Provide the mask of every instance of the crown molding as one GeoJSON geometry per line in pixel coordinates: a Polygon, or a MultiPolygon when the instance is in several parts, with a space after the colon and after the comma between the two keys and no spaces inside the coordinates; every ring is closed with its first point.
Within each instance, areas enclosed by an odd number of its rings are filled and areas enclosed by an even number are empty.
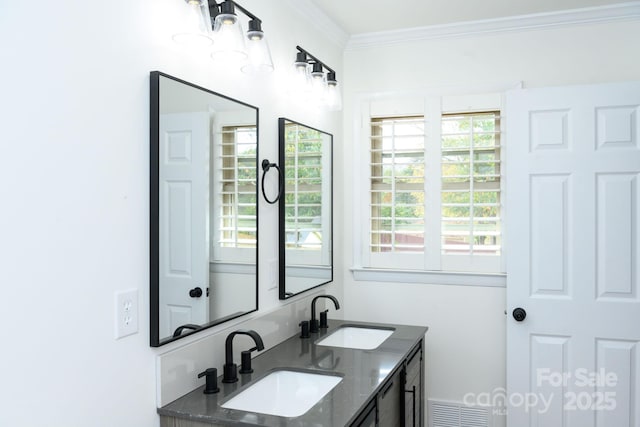
{"type": "Polygon", "coordinates": [[[311,25],[315,26],[325,37],[342,49],[345,49],[350,38],[348,33],[327,15],[314,3],[310,0],[288,0],[288,4],[301,15],[307,19],[311,25]]]}
{"type": "Polygon", "coordinates": [[[428,26],[389,31],[359,34],[351,36],[345,48],[347,50],[354,50],[417,41],[475,36],[527,30],[544,29],[584,24],[626,20],[640,19],[640,0],[626,3],[546,13],[524,15],[502,18],[464,22],[449,24],[428,26]]]}

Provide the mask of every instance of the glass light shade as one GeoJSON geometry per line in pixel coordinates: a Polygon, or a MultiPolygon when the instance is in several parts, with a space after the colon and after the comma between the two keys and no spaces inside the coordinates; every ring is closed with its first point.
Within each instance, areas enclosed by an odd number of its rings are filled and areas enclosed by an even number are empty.
{"type": "Polygon", "coordinates": [[[321,71],[313,71],[311,74],[311,85],[312,97],[313,101],[319,105],[323,105],[326,100],[327,92],[327,84],[324,73],[321,71]]]}
{"type": "Polygon", "coordinates": [[[302,103],[306,102],[311,92],[310,76],[308,70],[308,66],[307,62],[300,61],[296,61],[293,65],[291,70],[290,87],[289,93],[295,103],[302,103]]]}
{"type": "Polygon", "coordinates": [[[304,86],[309,83],[310,77],[308,71],[308,64],[305,62],[295,62],[293,65],[293,78],[299,86],[304,86]]]}
{"type": "Polygon", "coordinates": [[[342,100],[339,86],[337,81],[328,81],[327,86],[327,96],[326,100],[327,106],[330,111],[340,111],[342,108],[342,100]]]}
{"type": "Polygon", "coordinates": [[[243,61],[247,58],[247,54],[245,48],[244,36],[239,22],[236,15],[232,14],[220,14],[216,16],[214,26],[214,48],[210,56],[215,60],[225,61],[230,63],[243,61]]]}
{"type": "Polygon", "coordinates": [[[248,31],[247,36],[246,45],[248,57],[248,62],[241,67],[241,71],[248,74],[254,74],[267,73],[273,71],[274,69],[269,47],[266,39],[262,31],[248,31]]]}
{"type": "Polygon", "coordinates": [[[172,37],[174,41],[180,44],[195,47],[204,46],[208,46],[213,43],[213,39],[211,31],[211,21],[207,2],[204,0],[187,0],[186,4],[183,9],[180,17],[176,21],[181,23],[172,37]]]}

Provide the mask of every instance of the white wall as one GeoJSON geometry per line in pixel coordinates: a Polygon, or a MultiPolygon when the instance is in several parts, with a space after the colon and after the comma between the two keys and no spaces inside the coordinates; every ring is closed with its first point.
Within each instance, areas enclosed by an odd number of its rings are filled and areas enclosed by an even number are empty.
{"type": "MultiPolygon", "coordinates": [[[[260,107],[260,158],[277,159],[277,117],[283,116],[335,134],[335,204],[345,203],[342,213],[336,208],[334,259],[345,280],[344,317],[429,325],[427,359],[430,397],[458,399],[467,390],[485,390],[504,382],[504,289],[444,286],[354,283],[350,275],[352,190],[350,138],[352,98],[356,92],[383,91],[450,84],[522,80],[529,86],[632,79],[640,75],[635,43],[638,23],[607,24],[466,39],[432,41],[351,52],[345,54],[345,79],[341,78],[343,51],[291,6],[295,0],[272,2],[245,0],[241,3],[263,19],[278,72],[257,81],[234,71],[217,69],[209,59],[180,51],[169,39],[172,17],[182,0],[114,0],[106,4],[63,0],[56,2],[3,2],[0,6],[0,50],[2,57],[0,88],[0,115],[3,131],[0,140],[0,331],[0,426],[156,426],[156,356],[191,342],[188,338],[155,351],[148,346],[149,70],[160,70],[260,107]],[[325,115],[291,105],[281,91],[287,77],[280,71],[291,63],[298,43],[336,68],[346,94],[344,139],[340,114],[325,115]],[[139,334],[116,341],[114,337],[114,292],[131,288],[139,289],[139,334]]],[[[263,312],[280,306],[276,291],[268,290],[268,261],[275,259],[277,240],[277,209],[262,202],[260,208],[260,307],[263,312]]],[[[327,289],[342,300],[340,283],[327,289]]]]}
{"type": "MultiPolygon", "coordinates": [[[[352,141],[356,103],[364,94],[417,91],[457,87],[480,88],[522,81],[525,87],[578,84],[637,79],[640,74],[640,58],[635,54],[640,33],[640,21],[607,23],[449,39],[417,41],[345,51],[345,80],[344,141],[352,141]]],[[[461,401],[466,392],[490,392],[497,387],[505,387],[505,288],[417,284],[356,282],[348,269],[354,262],[352,240],[348,234],[344,240],[345,266],[344,275],[346,318],[424,325],[430,327],[426,341],[427,398],[461,401]]],[[[344,188],[344,230],[355,230],[361,219],[353,219],[354,183],[344,188]]],[[[356,182],[352,172],[357,154],[346,151],[343,163],[345,183],[356,182]]]]}
{"type": "MultiPolygon", "coordinates": [[[[277,117],[284,116],[334,133],[336,145],[342,144],[340,113],[324,114],[291,105],[281,93],[286,80],[285,69],[294,61],[297,43],[336,68],[341,77],[342,48],[328,41],[311,21],[299,16],[289,1],[270,2],[250,0],[240,2],[263,20],[263,27],[269,39],[277,72],[263,79],[253,79],[233,70],[220,70],[206,57],[197,57],[179,50],[170,40],[172,18],[183,0],[115,0],[102,4],[65,0],[44,3],[4,2],[0,6],[0,47],[2,67],[0,83],[0,114],[3,131],[0,140],[0,312],[2,349],[0,353],[0,426],[156,426],[156,355],[180,347],[182,341],[157,350],[149,348],[148,272],[149,252],[149,71],[159,70],[260,107],[260,158],[277,159],[277,117]],[[139,289],[139,334],[114,340],[114,292],[131,288],[139,289]]],[[[277,207],[260,203],[260,311],[280,306],[276,290],[268,290],[268,263],[277,253],[277,207]]],[[[341,225],[337,225],[336,259],[341,257],[341,225]]],[[[340,285],[329,288],[342,299],[340,285]]]]}

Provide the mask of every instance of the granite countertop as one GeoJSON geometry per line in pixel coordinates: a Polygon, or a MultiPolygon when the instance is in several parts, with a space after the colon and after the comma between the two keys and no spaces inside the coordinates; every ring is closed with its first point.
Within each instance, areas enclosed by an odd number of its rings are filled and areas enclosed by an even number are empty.
{"type": "Polygon", "coordinates": [[[328,329],[311,334],[311,338],[301,339],[298,334],[276,346],[260,353],[252,361],[254,372],[250,374],[238,374],[239,381],[232,384],[225,384],[218,378],[219,393],[204,395],[202,386],[158,410],[159,415],[168,416],[206,423],[240,426],[300,427],[305,426],[344,426],[350,423],[391,374],[398,368],[403,360],[427,331],[427,327],[330,320],[328,329]],[[233,396],[273,370],[290,368],[321,373],[334,373],[343,377],[342,381],[306,413],[298,417],[284,417],[222,408],[221,405],[233,396]],[[363,350],[314,345],[315,342],[345,325],[351,325],[394,328],[393,334],[374,350],[363,350]]]}

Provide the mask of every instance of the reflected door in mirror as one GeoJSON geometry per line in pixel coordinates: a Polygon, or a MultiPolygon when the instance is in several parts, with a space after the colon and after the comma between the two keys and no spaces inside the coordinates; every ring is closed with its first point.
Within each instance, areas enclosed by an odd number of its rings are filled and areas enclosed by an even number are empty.
{"type": "Polygon", "coordinates": [[[172,113],[160,114],[160,151],[161,155],[159,203],[159,218],[161,231],[159,244],[161,264],[160,281],[162,288],[160,295],[160,310],[162,314],[160,326],[160,336],[166,337],[171,336],[176,329],[185,324],[205,324],[209,318],[209,305],[205,297],[191,297],[190,290],[199,287],[204,288],[208,287],[208,241],[207,237],[209,180],[206,161],[209,157],[209,115],[203,111],[189,113],[172,113]]]}

